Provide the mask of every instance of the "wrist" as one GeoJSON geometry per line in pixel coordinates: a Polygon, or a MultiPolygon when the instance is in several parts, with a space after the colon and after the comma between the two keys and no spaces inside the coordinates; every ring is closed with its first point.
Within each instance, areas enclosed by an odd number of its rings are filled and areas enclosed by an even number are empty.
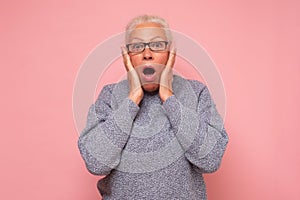
{"type": "Polygon", "coordinates": [[[172,96],[174,94],[170,91],[168,91],[165,95],[161,96],[162,101],[165,102],[168,98],[172,96]]]}
{"type": "Polygon", "coordinates": [[[143,98],[138,95],[129,94],[128,98],[138,105],[139,105],[139,104],[141,100],[143,98]]]}

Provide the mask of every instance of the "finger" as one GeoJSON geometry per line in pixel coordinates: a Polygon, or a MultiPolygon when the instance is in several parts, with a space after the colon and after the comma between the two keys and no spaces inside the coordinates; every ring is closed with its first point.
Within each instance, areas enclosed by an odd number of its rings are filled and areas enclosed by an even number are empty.
{"type": "Polygon", "coordinates": [[[177,49],[176,49],[174,41],[173,43],[172,41],[170,49],[170,53],[177,55],[176,54],[177,49]]]}
{"type": "Polygon", "coordinates": [[[127,71],[131,71],[133,68],[132,64],[131,63],[130,56],[128,54],[127,50],[123,45],[121,48],[123,60],[125,67],[127,71]]]}
{"type": "Polygon", "coordinates": [[[175,62],[176,54],[176,50],[175,49],[171,49],[169,53],[169,57],[167,62],[166,67],[173,68],[175,62]]]}

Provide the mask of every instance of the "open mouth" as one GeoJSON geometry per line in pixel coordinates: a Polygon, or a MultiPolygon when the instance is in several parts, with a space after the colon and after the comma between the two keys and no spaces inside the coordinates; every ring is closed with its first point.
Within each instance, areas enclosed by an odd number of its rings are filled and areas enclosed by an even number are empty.
{"type": "Polygon", "coordinates": [[[147,75],[145,76],[150,76],[154,74],[155,72],[155,70],[151,67],[145,67],[143,71],[143,74],[147,75]]]}
{"type": "Polygon", "coordinates": [[[145,66],[142,72],[143,72],[143,79],[147,82],[153,82],[155,79],[156,72],[153,66],[145,66]]]}

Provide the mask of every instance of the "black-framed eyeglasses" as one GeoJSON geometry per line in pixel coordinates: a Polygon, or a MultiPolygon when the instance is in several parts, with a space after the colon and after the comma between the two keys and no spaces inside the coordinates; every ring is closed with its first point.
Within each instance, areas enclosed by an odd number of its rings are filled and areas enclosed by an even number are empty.
{"type": "Polygon", "coordinates": [[[126,46],[128,50],[128,52],[135,53],[140,53],[144,51],[147,45],[149,47],[151,51],[162,51],[166,50],[167,46],[169,42],[167,41],[152,41],[154,42],[150,42],[146,43],[142,42],[127,44],[126,46]]]}

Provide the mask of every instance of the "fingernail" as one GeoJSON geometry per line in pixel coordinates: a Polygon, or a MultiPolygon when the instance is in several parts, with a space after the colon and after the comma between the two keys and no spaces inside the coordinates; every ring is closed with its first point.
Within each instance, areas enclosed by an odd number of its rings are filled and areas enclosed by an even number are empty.
{"type": "Polygon", "coordinates": [[[126,53],[127,52],[124,46],[121,46],[121,49],[122,53],[126,53]]]}

